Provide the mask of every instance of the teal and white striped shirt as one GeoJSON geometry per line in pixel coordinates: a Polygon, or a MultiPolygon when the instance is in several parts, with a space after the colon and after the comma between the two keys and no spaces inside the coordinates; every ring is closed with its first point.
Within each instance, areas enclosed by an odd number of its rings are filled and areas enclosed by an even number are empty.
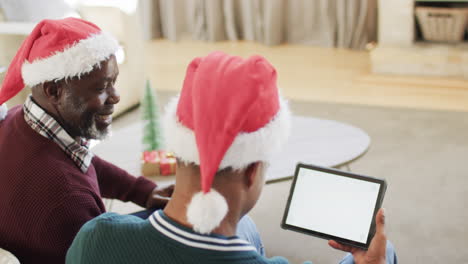
{"type": "Polygon", "coordinates": [[[194,263],[213,264],[217,263],[248,264],[271,264],[275,263],[282,264],[289,262],[280,256],[268,259],[260,255],[252,245],[236,236],[228,237],[214,234],[206,235],[201,235],[186,227],[180,225],[170,219],[161,210],[155,212],[147,221],[134,216],[106,213],[90,221],[81,228],[67,254],[66,263],[70,264],[87,263],[152,263],[177,264],[194,263]]]}

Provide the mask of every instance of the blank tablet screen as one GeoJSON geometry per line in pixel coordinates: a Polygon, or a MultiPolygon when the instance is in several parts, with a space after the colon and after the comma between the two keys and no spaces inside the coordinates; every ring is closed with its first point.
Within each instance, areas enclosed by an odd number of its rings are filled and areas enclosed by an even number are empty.
{"type": "Polygon", "coordinates": [[[342,238],[364,244],[367,242],[372,222],[381,184],[362,180],[326,172],[300,167],[298,173],[294,189],[291,198],[285,224],[333,236],[342,238]]]}

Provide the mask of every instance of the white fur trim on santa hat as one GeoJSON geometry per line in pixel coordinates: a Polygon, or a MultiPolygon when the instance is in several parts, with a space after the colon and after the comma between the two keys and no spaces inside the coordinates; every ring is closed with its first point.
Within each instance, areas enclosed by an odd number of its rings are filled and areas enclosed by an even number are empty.
{"type": "Polygon", "coordinates": [[[92,35],[89,37],[78,42],[72,46],[67,48],[63,52],[58,52],[49,57],[31,62],[25,61],[22,67],[22,77],[25,84],[31,87],[38,84],[48,81],[58,80],[71,77],[80,76],[93,70],[93,67],[100,62],[105,60],[117,51],[118,47],[118,43],[116,39],[108,33],[102,31],[101,33],[92,35]]]}
{"type": "Polygon", "coordinates": [[[224,197],[218,192],[212,189],[208,193],[198,192],[193,196],[191,201],[188,206],[187,213],[187,218],[189,223],[193,225],[193,229],[197,232],[203,234],[208,234],[212,232],[221,222],[226,215],[228,211],[228,206],[226,201],[224,197]]]}
{"type": "MultiPolygon", "coordinates": [[[[280,108],[278,112],[270,122],[255,132],[238,134],[230,147],[227,151],[219,167],[219,170],[229,167],[236,169],[242,169],[254,162],[259,161],[268,161],[271,155],[280,151],[289,136],[290,130],[290,118],[291,114],[287,103],[284,99],[280,99],[280,108]]],[[[186,162],[192,162],[196,164],[200,164],[198,151],[194,132],[190,129],[181,124],[178,120],[176,113],[178,101],[178,96],[167,105],[163,121],[163,128],[166,146],[166,150],[174,152],[177,157],[186,162]]]]}
{"type": "Polygon", "coordinates": [[[1,105],[0,106],[0,121],[5,119],[7,115],[8,111],[7,105],[5,103],[1,105]]]}

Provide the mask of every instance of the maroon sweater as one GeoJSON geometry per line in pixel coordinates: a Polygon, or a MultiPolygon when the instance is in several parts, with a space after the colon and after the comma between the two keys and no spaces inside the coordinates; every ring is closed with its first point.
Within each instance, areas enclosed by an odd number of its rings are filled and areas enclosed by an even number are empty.
{"type": "Polygon", "coordinates": [[[0,122],[0,247],[12,252],[22,264],[35,263],[64,263],[66,253],[75,235],[83,224],[89,220],[105,212],[105,207],[100,197],[119,199],[123,201],[132,201],[143,207],[150,193],[156,185],[152,182],[142,177],[136,178],[130,175],[123,170],[95,156],[86,174],[82,172],[56,143],[38,134],[25,122],[22,107],[18,106],[10,110],[6,119],[0,122]]]}

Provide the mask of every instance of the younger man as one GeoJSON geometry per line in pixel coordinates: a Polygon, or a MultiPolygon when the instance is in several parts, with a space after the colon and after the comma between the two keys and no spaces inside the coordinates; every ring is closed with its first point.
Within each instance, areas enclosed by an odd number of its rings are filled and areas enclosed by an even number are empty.
{"type": "MultiPolygon", "coordinates": [[[[216,51],[203,58],[197,58],[189,65],[181,94],[169,104],[164,122],[168,147],[179,158],[174,194],[164,210],[157,211],[146,221],[130,216],[122,216],[115,214],[105,214],[87,223],[77,235],[67,255],[67,263],[201,263],[205,264],[226,263],[252,264],[265,263],[289,263],[286,259],[279,257],[268,259],[259,254],[251,244],[235,236],[239,220],[253,208],[258,199],[265,181],[264,170],[271,154],[279,150],[288,137],[290,114],[285,101],[279,96],[276,84],[276,70],[261,56],[253,56],[246,60],[216,51]]],[[[386,262],[386,243],[383,210],[377,216],[377,233],[368,252],[344,246],[331,240],[330,245],[335,248],[352,252],[356,263],[381,264],[386,262]]],[[[395,253],[389,252],[388,257],[393,261],[395,253]]],[[[345,263],[352,263],[354,258],[348,257],[345,263]]]]}

